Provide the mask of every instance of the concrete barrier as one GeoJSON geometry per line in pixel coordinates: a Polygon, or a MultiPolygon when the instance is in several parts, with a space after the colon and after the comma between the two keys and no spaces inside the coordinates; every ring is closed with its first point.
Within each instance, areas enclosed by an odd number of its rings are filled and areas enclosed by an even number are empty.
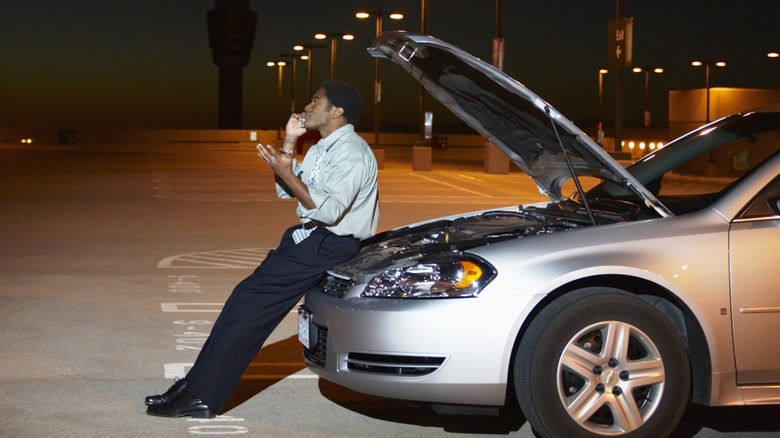
{"type": "Polygon", "coordinates": [[[484,143],[484,156],[483,160],[484,164],[484,172],[488,174],[509,174],[510,162],[508,156],[495,145],[489,142],[486,143],[484,143]]]}
{"type": "Polygon", "coordinates": [[[371,148],[372,151],[375,157],[377,164],[377,168],[380,170],[384,169],[385,155],[385,149],[383,148],[371,148]]]}
{"type": "Polygon", "coordinates": [[[432,165],[432,148],[429,146],[425,146],[415,145],[412,149],[412,171],[431,171],[432,165]]]}

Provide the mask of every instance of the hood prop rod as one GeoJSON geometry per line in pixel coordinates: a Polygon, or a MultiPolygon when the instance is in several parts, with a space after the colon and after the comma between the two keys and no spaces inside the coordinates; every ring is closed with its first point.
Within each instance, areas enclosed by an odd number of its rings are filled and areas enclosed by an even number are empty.
{"type": "Polygon", "coordinates": [[[544,109],[550,121],[558,142],[560,146],[578,193],[587,213],[591,223],[595,227],[597,224],[595,218],[575,170],[571,160],[558,132],[556,124],[552,116],[551,111],[549,106],[545,104],[544,109]]]}

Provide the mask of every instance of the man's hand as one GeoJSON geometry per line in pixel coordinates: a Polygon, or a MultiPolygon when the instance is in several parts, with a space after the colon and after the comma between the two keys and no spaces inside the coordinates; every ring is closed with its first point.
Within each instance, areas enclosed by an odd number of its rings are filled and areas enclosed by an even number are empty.
{"type": "Polygon", "coordinates": [[[277,152],[273,146],[257,144],[258,154],[280,178],[285,179],[285,176],[289,176],[292,175],[292,157],[283,155],[277,152]]]}
{"type": "Polygon", "coordinates": [[[292,139],[293,141],[297,141],[298,138],[306,133],[307,131],[305,127],[303,127],[303,123],[305,120],[305,115],[293,113],[288,120],[286,127],[286,138],[292,139]]]}
{"type": "Polygon", "coordinates": [[[291,191],[291,195],[297,198],[302,205],[308,209],[313,209],[315,206],[307,187],[292,171],[292,158],[278,153],[273,146],[258,144],[257,147],[259,156],[269,165],[281,182],[291,191]]]}

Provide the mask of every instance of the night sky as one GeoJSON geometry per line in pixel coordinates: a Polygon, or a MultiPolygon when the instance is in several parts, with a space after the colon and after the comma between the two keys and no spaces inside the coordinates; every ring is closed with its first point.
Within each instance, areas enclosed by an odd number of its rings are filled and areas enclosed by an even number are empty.
{"type": "MultiPolygon", "coordinates": [[[[214,0],[0,0],[0,128],[159,128],[216,129],[218,68],[212,64],[206,28],[206,13],[215,7],[214,0]]],[[[650,92],[654,123],[666,123],[668,90],[704,88],[705,69],[690,66],[692,59],[726,60],[728,67],[711,71],[712,87],[780,88],[780,59],[768,59],[767,52],[780,50],[780,0],[623,0],[625,16],[634,17],[634,66],[662,66],[666,73],[650,77],[650,92]]],[[[401,11],[407,16],[400,22],[384,19],[384,29],[421,30],[421,0],[371,1],[339,0],[304,0],[290,1],[252,0],[249,7],[258,14],[257,32],[249,66],[244,69],[244,128],[259,129],[275,127],[286,119],[290,96],[290,69],[284,69],[283,104],[278,101],[278,69],[266,67],[266,61],[279,59],[278,53],[291,53],[293,44],[323,44],[312,37],[317,32],[355,34],[355,41],[338,43],[336,78],[355,84],[364,96],[366,110],[358,128],[372,130],[374,61],[366,52],[375,32],[374,19],[359,21],[353,17],[357,10],[401,11]]],[[[597,118],[598,102],[597,68],[607,66],[607,23],[615,17],[616,0],[503,0],[503,35],[506,40],[505,71],[575,121],[586,122],[597,118]]],[[[489,62],[496,29],[494,0],[428,0],[427,33],[454,44],[489,62]]],[[[382,125],[416,130],[420,86],[388,60],[382,66],[383,86],[382,125]]],[[[644,75],[626,74],[625,125],[642,126],[644,75]]],[[[329,76],[330,52],[325,49],[314,51],[312,79],[315,87],[329,76]]],[[[297,62],[296,99],[301,109],[308,99],[306,61],[297,62]]],[[[614,119],[614,71],[604,77],[604,110],[607,121],[614,119]]],[[[435,125],[451,121],[444,109],[432,104],[435,125]]]]}

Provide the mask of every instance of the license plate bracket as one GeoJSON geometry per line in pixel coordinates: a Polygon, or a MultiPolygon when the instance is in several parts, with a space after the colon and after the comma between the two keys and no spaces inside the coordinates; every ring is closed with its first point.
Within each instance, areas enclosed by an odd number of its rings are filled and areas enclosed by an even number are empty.
{"type": "Polygon", "coordinates": [[[312,323],[313,315],[305,306],[301,305],[298,309],[298,340],[306,349],[310,349],[312,345],[316,345],[316,337],[314,344],[312,341],[312,335],[316,333],[316,327],[314,327],[312,323]]]}

